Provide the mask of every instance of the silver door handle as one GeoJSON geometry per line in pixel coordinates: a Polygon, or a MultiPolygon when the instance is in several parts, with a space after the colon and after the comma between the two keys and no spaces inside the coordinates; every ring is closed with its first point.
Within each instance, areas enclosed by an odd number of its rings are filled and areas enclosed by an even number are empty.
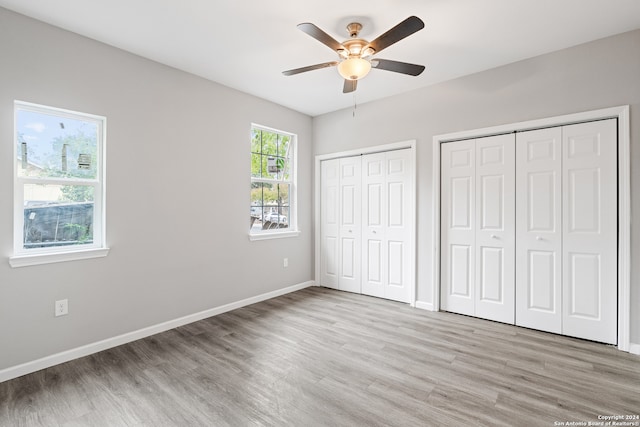
{"type": "Polygon", "coordinates": [[[350,230],[348,230],[349,233],[353,233],[352,232],[351,228],[350,230]]]}
{"type": "Polygon", "coordinates": [[[496,239],[498,239],[498,236],[494,234],[493,235],[492,233],[491,238],[496,239]]]}
{"type": "Polygon", "coordinates": [[[372,233],[375,234],[377,233],[376,230],[373,230],[372,233]]]}
{"type": "Polygon", "coordinates": [[[541,236],[537,236],[536,239],[537,241],[541,241],[544,240],[541,236]]]}

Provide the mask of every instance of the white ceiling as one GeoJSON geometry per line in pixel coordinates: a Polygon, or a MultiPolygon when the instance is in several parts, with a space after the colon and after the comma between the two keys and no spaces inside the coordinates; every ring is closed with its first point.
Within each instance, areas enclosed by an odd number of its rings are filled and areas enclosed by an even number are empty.
{"type": "Polygon", "coordinates": [[[34,0],[0,0],[1,6],[151,59],[314,116],[353,105],[354,94],[342,94],[342,80],[334,67],[286,77],[280,73],[284,70],[335,60],[338,56],[328,48],[296,28],[297,23],[312,22],[339,41],[347,39],[346,25],[355,20],[365,25],[359,36],[370,41],[412,14],[426,22],[425,28],[381,52],[379,58],[422,64],[427,67],[422,75],[414,77],[375,69],[360,82],[354,98],[358,104],[389,96],[626,31],[640,28],[640,0],[352,0],[347,2],[335,0],[34,0]]]}

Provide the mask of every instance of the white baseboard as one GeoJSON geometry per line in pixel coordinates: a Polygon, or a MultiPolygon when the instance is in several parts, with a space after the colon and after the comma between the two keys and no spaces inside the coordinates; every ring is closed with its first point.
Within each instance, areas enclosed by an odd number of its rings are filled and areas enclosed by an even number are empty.
{"type": "Polygon", "coordinates": [[[432,303],[421,301],[416,301],[415,306],[417,308],[430,311],[435,311],[434,306],[432,303]]]}
{"type": "Polygon", "coordinates": [[[295,285],[210,309],[165,322],[89,344],[1,370],[0,371],[0,382],[5,381],[79,358],[169,330],[246,306],[270,299],[309,287],[315,285],[313,280],[295,285]]]}
{"type": "Polygon", "coordinates": [[[629,348],[629,353],[635,354],[636,355],[640,355],[640,344],[630,343],[629,348]]]}

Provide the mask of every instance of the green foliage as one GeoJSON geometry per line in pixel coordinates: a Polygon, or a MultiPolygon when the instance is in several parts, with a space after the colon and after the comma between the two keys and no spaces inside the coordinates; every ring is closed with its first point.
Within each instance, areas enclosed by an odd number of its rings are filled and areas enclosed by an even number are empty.
{"type": "Polygon", "coordinates": [[[290,138],[289,136],[267,131],[256,129],[252,130],[251,150],[252,154],[251,163],[251,172],[253,177],[275,179],[288,179],[288,173],[290,138]],[[269,173],[267,167],[267,158],[274,157],[279,171],[277,174],[269,173]]]}
{"type": "Polygon", "coordinates": [[[66,186],[61,186],[61,193],[60,201],[69,202],[90,202],[94,201],[94,191],[93,187],[89,186],[75,185],[70,185],[66,186]]]}
{"type": "Polygon", "coordinates": [[[87,226],[80,224],[70,223],[64,224],[64,232],[70,235],[75,235],[75,240],[81,243],[87,242],[89,239],[91,237],[87,226]]]}

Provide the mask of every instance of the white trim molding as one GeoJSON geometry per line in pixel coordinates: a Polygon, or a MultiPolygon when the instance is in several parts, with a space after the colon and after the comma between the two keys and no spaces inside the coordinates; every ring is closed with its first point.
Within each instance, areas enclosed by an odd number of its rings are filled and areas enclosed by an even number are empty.
{"type": "Polygon", "coordinates": [[[95,249],[77,250],[54,253],[47,253],[31,255],[13,256],[8,259],[11,267],[15,268],[36,265],[70,261],[104,257],[108,256],[109,248],[93,248],[95,249]]]}
{"type": "Polygon", "coordinates": [[[415,306],[415,308],[426,310],[429,311],[437,311],[435,310],[434,310],[434,306],[432,303],[421,301],[416,301],[415,306]]]}
{"type": "Polygon", "coordinates": [[[618,349],[640,355],[640,347],[636,344],[630,345],[630,321],[631,299],[630,295],[631,277],[631,187],[630,164],[630,136],[629,105],[615,107],[535,120],[433,136],[433,159],[432,169],[433,185],[432,198],[433,214],[432,233],[433,237],[432,246],[433,254],[432,261],[432,300],[429,304],[423,302],[417,307],[439,311],[440,305],[440,145],[445,142],[551,127],[612,118],[618,119],[618,216],[619,220],[618,233],[618,349]]]}
{"type": "Polygon", "coordinates": [[[15,378],[82,357],[144,338],[217,315],[263,301],[303,289],[314,285],[313,280],[255,296],[168,321],[110,338],[65,351],[26,363],[0,370],[0,383],[15,378]]]}

